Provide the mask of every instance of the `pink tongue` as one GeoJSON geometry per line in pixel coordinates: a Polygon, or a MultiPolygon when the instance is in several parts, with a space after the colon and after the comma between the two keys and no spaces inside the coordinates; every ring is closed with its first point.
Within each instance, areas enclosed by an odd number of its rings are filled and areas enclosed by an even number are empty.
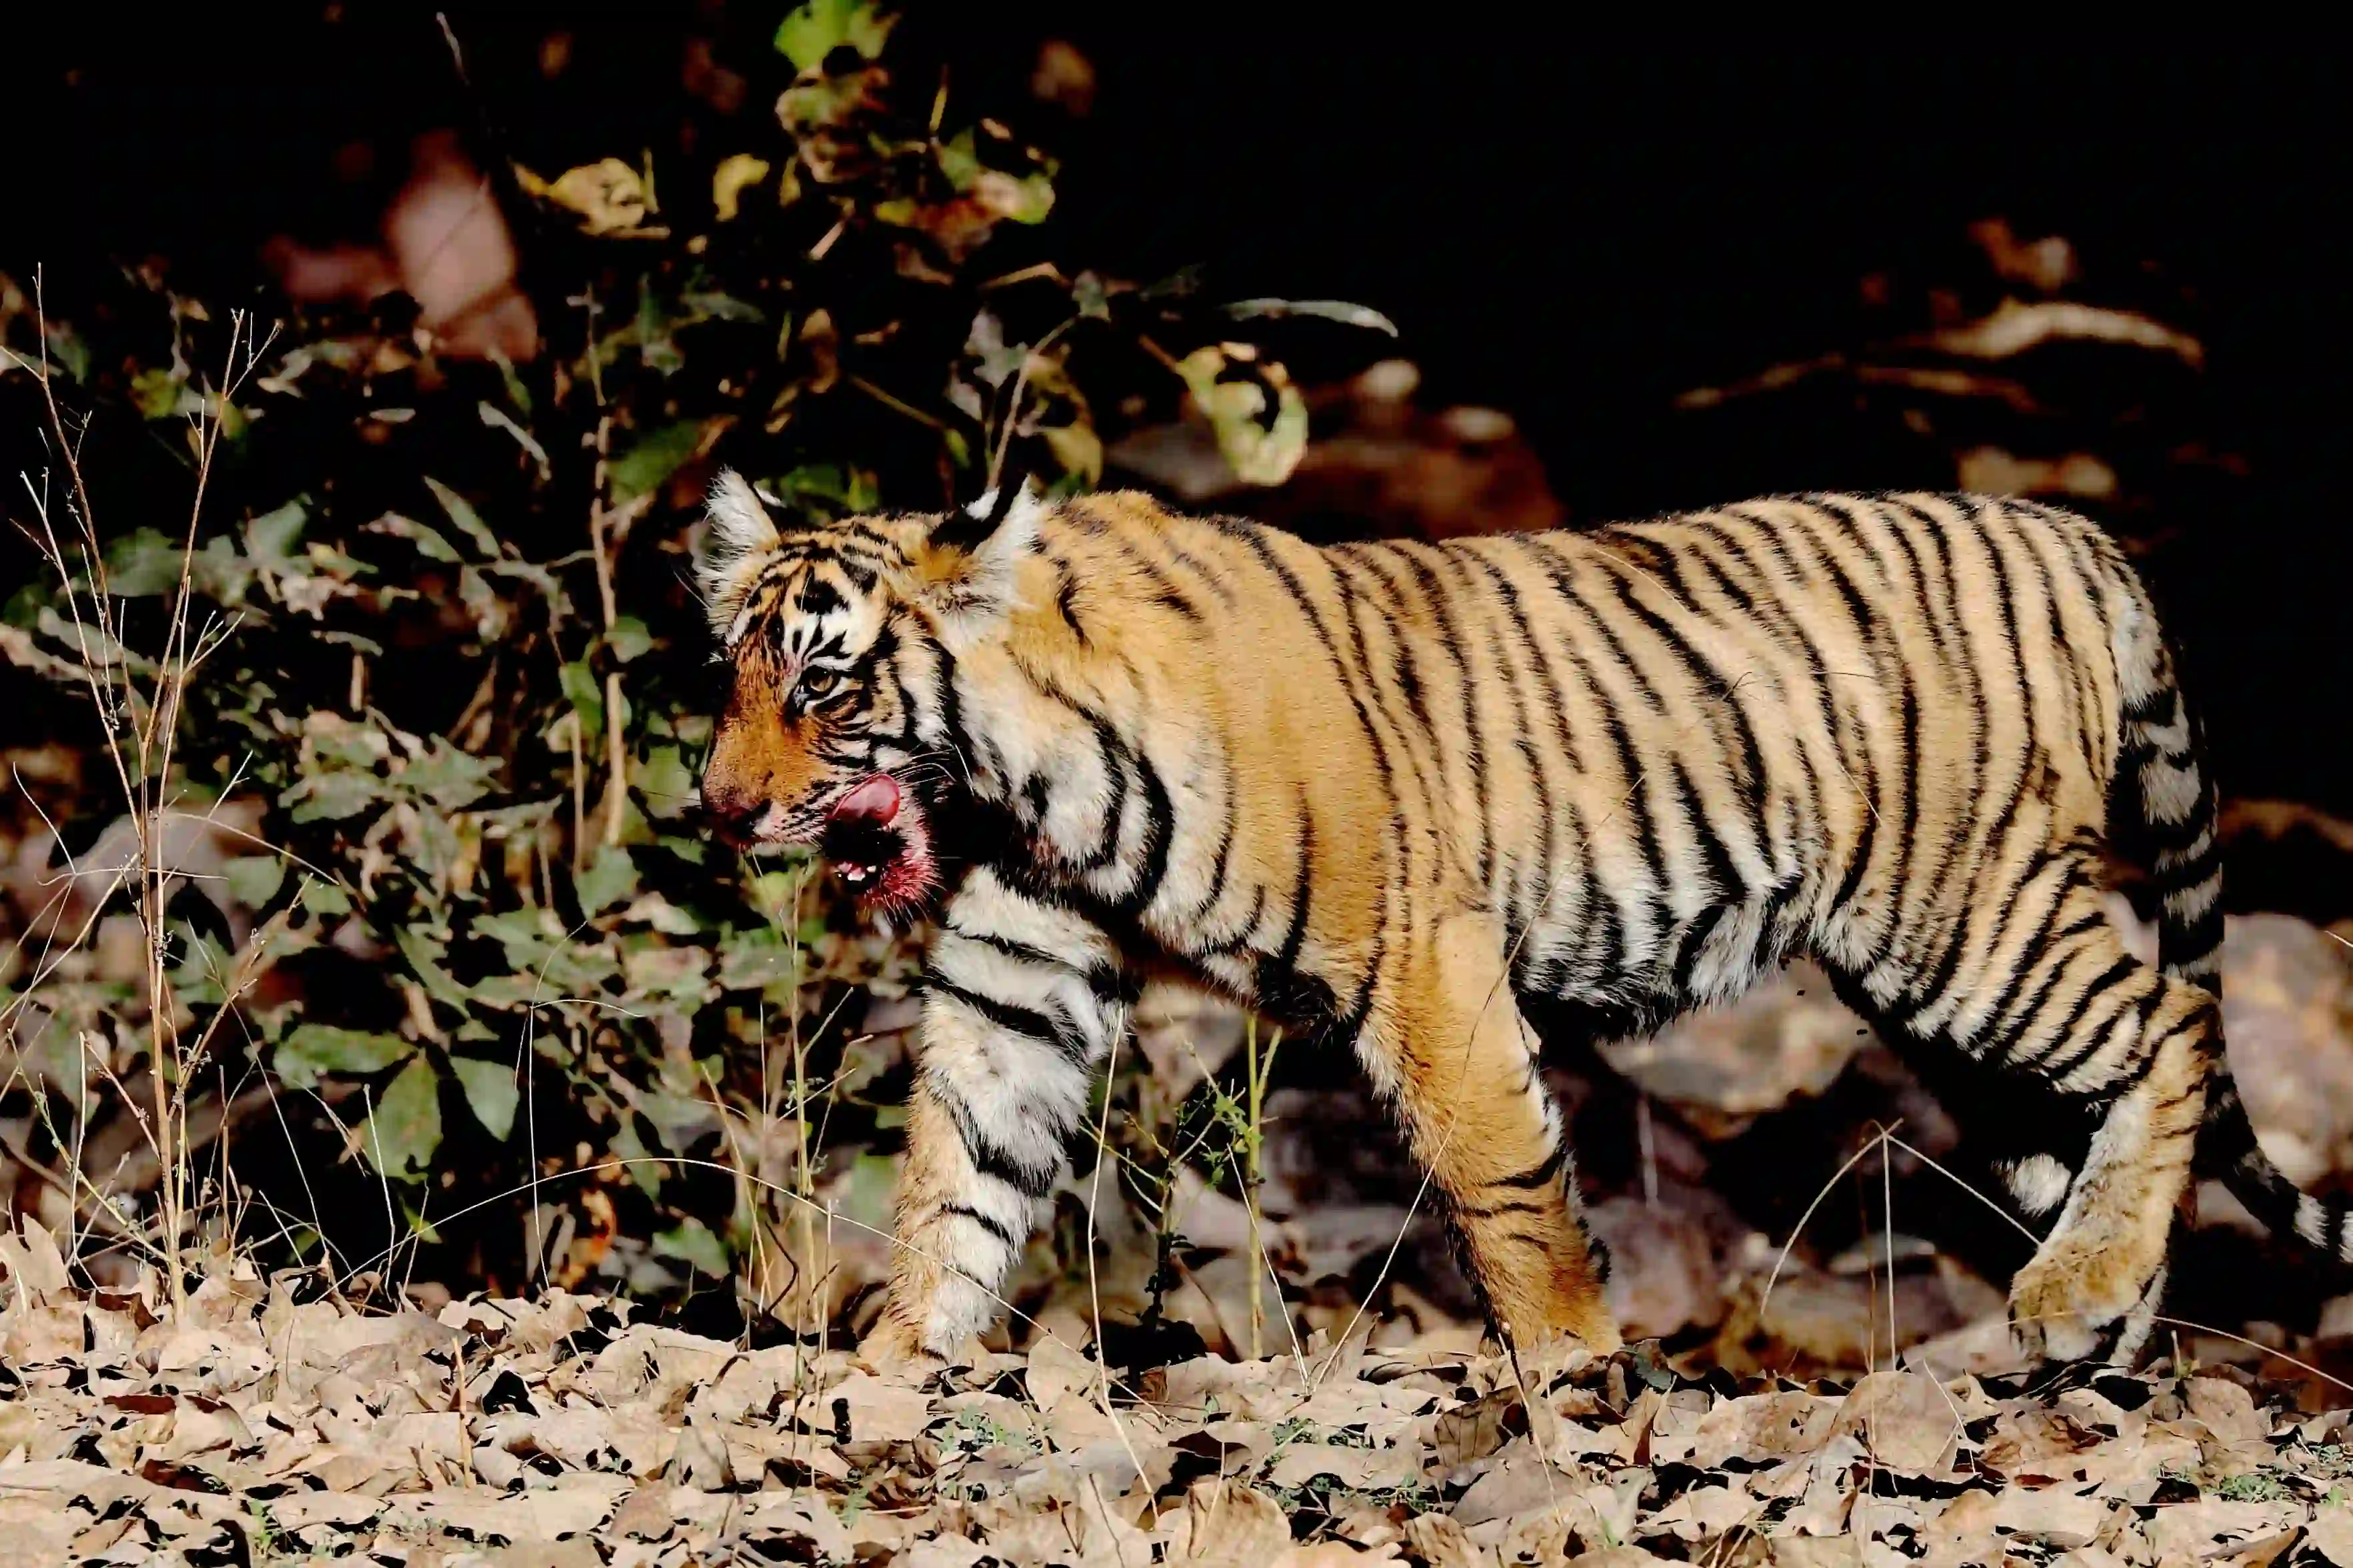
{"type": "Polygon", "coordinates": [[[861,783],[837,805],[830,815],[837,818],[870,819],[880,825],[887,825],[895,818],[900,807],[901,793],[895,779],[887,774],[879,774],[861,783]]]}

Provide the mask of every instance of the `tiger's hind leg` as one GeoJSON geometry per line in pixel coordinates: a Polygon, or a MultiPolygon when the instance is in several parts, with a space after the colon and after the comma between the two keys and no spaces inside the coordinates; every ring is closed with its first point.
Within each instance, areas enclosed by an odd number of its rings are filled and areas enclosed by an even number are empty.
{"type": "MultiPolygon", "coordinates": [[[[1905,1059],[1936,1102],[1961,1124],[1963,1155],[1990,1180],[1979,1193],[2033,1231],[2032,1240],[2052,1227],[2065,1204],[2087,1156],[2092,1137],[2101,1128],[2104,1103],[2058,1093],[2038,1080],[1975,1059],[1940,1040],[1930,1049],[1906,1049],[1905,1059]]],[[[2116,1328],[2108,1359],[2123,1363],[2136,1356],[2153,1330],[2168,1274],[2161,1267],[2138,1301],[2116,1328]]],[[[1890,1045],[1904,1046],[1906,1038],[1882,1016],[1873,1016],[1890,1045]]],[[[2006,1250],[2015,1245],[2015,1233],[2006,1233],[1999,1243],[2006,1250]]]]}
{"type": "Polygon", "coordinates": [[[1536,1038],[1522,1016],[1506,976],[1504,931],[1491,914],[1467,913],[1441,921],[1413,942],[1356,1045],[1376,1086],[1398,1107],[1412,1151],[1444,1194],[1471,1267],[1497,1329],[1515,1346],[1531,1348],[1567,1334],[1598,1355],[1616,1350],[1621,1337],[1602,1299],[1600,1258],[1582,1223],[1562,1115],[1540,1074],[1536,1038]]]}
{"type": "Polygon", "coordinates": [[[2049,1231],[2010,1287],[2010,1321],[2022,1351],[2060,1361],[2129,1352],[2145,1335],[2161,1288],[2177,1210],[2186,1194],[2210,1071],[2221,1050],[2215,1000],[2197,984],[2168,975],[2127,952],[2087,865],[2067,856],[2043,862],[2036,874],[1949,938],[1968,950],[1936,966],[1933,981],[1892,980],[1884,968],[1847,975],[1909,1050],[1951,1048],[1975,1058],[1977,1068],[2025,1078],[2018,1093],[2070,1099],[2085,1107],[2092,1128],[2080,1162],[2071,1173],[2062,1157],[2025,1155],[2007,1176],[2018,1196],[2046,1207],[2064,1183],[2049,1231]]]}
{"type": "Polygon", "coordinates": [[[2013,1331],[2022,1350],[2064,1361],[2088,1358],[2107,1342],[2112,1357],[2127,1358],[2147,1336],[2164,1283],[2168,1244],[2186,1194],[2215,1047],[2214,1002],[2196,987],[2144,971],[2148,1018],[2136,1005],[2118,1025],[2116,1047],[2132,1054],[2121,1064],[2129,1084],[2111,1101],[2052,1231],[2012,1282],[2010,1300],[2013,1331]]]}

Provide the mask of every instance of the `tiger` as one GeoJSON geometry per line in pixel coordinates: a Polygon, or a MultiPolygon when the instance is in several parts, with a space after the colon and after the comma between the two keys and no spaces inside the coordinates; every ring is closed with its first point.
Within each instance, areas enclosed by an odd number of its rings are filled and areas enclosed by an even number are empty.
{"type": "Polygon", "coordinates": [[[2019,1212],[2045,1228],[2007,1297],[2017,1349],[2041,1363],[2132,1358],[2150,1331],[2193,1173],[2219,1175],[2263,1219],[2340,1258],[2353,1252],[2343,1207],[2299,1193],[2263,1156],[2225,1065],[2219,1007],[2221,845],[2204,747],[2147,592],[2118,544],[2084,516],[2029,500],[1966,494],[1803,494],[1579,531],[1316,544],[1246,520],[1182,515],[1135,491],[1054,499],[1009,479],[963,510],[784,522],[731,470],[711,488],[698,580],[729,681],[701,784],[711,829],[737,847],[811,848],[873,914],[931,921],[889,1279],[861,1351],[877,1366],[967,1360],[1087,1126],[1088,1101],[1147,978],[1182,976],[1357,1060],[1436,1192],[1493,1332],[1509,1346],[1620,1347],[1559,1107],[1540,1071],[1547,1040],[1628,1037],[1741,992],[1803,954],[1940,1095],[1950,1091],[2019,1212]],[[2112,855],[2145,862],[2159,934],[2154,961],[2136,956],[2106,905],[2112,855]]]}

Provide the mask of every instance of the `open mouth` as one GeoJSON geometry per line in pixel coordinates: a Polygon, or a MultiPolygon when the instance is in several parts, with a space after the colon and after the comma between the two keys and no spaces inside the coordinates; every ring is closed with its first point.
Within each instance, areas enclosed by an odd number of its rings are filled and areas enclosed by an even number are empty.
{"type": "Polygon", "coordinates": [[[889,773],[879,773],[863,780],[830,808],[818,838],[821,854],[836,868],[845,884],[862,896],[893,901],[915,899],[928,891],[933,875],[928,837],[920,804],[889,773]]]}

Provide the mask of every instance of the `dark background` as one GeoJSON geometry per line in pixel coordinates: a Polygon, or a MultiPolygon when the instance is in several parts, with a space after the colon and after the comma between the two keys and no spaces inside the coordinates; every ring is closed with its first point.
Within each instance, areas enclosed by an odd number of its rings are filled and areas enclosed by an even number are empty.
{"type": "MultiPolygon", "coordinates": [[[[2353,781],[2337,757],[2353,710],[2337,619],[2352,559],[2337,469],[2347,422],[2348,173],[2337,67],[2322,49],[2010,34],[1882,41],[1610,35],[1419,12],[1404,26],[1344,19],[1271,25],[1263,9],[1164,8],[1133,27],[1093,7],[1002,7],[974,26],[950,7],[912,8],[894,48],[1061,155],[1053,253],[1134,278],[1205,262],[1215,292],[1354,299],[1391,315],[1433,398],[1494,405],[1519,419],[1574,519],[1589,521],[1777,489],[1951,484],[1950,461],[1841,394],[1798,401],[1770,418],[1701,419],[1672,409],[1674,394],[1848,345],[1859,329],[1858,282],[1875,273],[1905,289],[1955,271],[1969,222],[2000,214],[2021,237],[2066,235],[2110,302],[2145,301],[2207,346],[2205,371],[2160,411],[2230,471],[2182,468],[2131,496],[2111,521],[2153,545],[2147,563],[2215,733],[2225,792],[2353,810],[2353,781]],[[1099,72],[1092,113],[1076,121],[1028,99],[1039,41],[1072,41],[1099,72]]],[[[693,137],[712,116],[677,90],[681,51],[695,34],[753,79],[741,114],[765,113],[772,7],[474,5],[448,9],[471,84],[462,85],[430,7],[248,5],[199,28],[104,6],[21,8],[5,27],[11,89],[0,99],[13,163],[0,267],[45,261],[53,287],[118,258],[168,257],[173,278],[212,300],[269,300],[264,240],[368,238],[416,132],[455,125],[488,166],[503,152],[542,170],[693,137]],[[535,68],[543,37],[568,30],[571,63],[553,80],[535,68]]],[[[2126,426],[2152,416],[2133,385],[2083,388],[2082,417],[2126,426]]],[[[511,211],[530,275],[534,217],[511,211]]]]}

